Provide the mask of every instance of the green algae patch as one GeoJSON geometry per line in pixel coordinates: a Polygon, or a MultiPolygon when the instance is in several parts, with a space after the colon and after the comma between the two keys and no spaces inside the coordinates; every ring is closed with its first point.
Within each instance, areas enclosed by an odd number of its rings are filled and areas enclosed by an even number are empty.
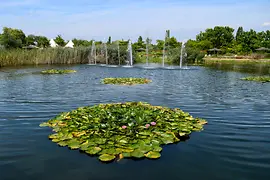
{"type": "Polygon", "coordinates": [[[241,78],[241,80],[252,81],[262,82],[263,83],[270,82],[270,76],[251,76],[249,77],[241,78]]]}
{"type": "Polygon", "coordinates": [[[145,78],[106,78],[102,80],[102,83],[107,84],[122,85],[132,85],[143,84],[147,84],[153,81],[150,80],[145,78]]]}
{"type": "Polygon", "coordinates": [[[180,142],[183,138],[187,138],[193,132],[202,130],[207,121],[199,118],[194,118],[188,113],[177,108],[173,109],[159,106],[153,106],[147,103],[139,102],[128,102],[124,103],[102,104],[78,108],[70,112],[65,112],[46,122],[39,125],[42,127],[47,126],[52,128],[54,133],[49,135],[49,139],[61,146],[67,146],[71,149],[78,149],[92,156],[98,156],[100,161],[106,162],[110,162],[116,159],[120,160],[124,158],[142,158],[157,159],[161,157],[162,146],[169,144],[180,142]]]}
{"type": "Polygon", "coordinates": [[[55,69],[51,69],[42,71],[41,70],[41,74],[65,74],[74,73],[77,71],[73,70],[69,70],[55,69]]]}

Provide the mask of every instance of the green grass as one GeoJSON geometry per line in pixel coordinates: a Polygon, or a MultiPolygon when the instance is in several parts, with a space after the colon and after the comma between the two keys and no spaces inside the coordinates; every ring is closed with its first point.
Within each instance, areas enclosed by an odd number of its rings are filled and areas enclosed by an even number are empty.
{"type": "Polygon", "coordinates": [[[251,76],[249,77],[241,78],[241,80],[252,81],[262,82],[263,83],[270,82],[270,76],[251,76]]]}
{"type": "Polygon", "coordinates": [[[263,59],[259,60],[253,59],[220,59],[216,58],[208,59],[210,58],[205,58],[204,60],[205,64],[216,64],[220,63],[225,64],[270,64],[270,59],[263,59]]]}

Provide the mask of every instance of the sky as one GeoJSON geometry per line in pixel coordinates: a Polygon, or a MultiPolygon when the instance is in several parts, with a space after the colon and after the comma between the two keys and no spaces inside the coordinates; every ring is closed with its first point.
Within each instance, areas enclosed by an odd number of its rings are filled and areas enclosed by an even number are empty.
{"type": "Polygon", "coordinates": [[[49,38],[54,38],[59,34],[66,40],[77,38],[90,40],[92,39],[106,41],[108,36],[112,36],[112,40],[123,39],[130,39],[134,41],[141,35],[143,38],[149,37],[154,40],[164,38],[166,29],[171,29],[171,36],[175,37],[180,41],[190,39],[195,39],[196,35],[207,28],[212,28],[215,26],[229,26],[235,28],[242,26],[246,30],[253,29],[257,31],[270,30],[270,0],[0,0],[0,28],[7,27],[22,29],[27,35],[32,34],[45,36],[49,38]]]}

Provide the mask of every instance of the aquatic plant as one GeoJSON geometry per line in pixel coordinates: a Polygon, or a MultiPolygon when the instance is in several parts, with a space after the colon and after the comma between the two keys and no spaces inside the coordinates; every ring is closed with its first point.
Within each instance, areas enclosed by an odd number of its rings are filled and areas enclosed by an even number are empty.
{"type": "Polygon", "coordinates": [[[124,85],[130,85],[143,84],[147,84],[153,81],[150,80],[145,78],[106,78],[101,81],[105,84],[109,84],[124,85]]]}
{"type": "Polygon", "coordinates": [[[67,146],[71,149],[78,149],[90,155],[98,155],[100,160],[105,162],[113,160],[117,158],[119,160],[123,158],[145,158],[155,159],[161,157],[162,145],[170,144],[179,142],[182,138],[187,137],[194,131],[200,131],[203,129],[203,125],[207,123],[205,120],[193,117],[187,113],[177,108],[173,109],[159,106],[153,106],[147,103],[139,102],[125,102],[127,103],[101,104],[92,106],[82,107],[79,108],[70,112],[65,112],[46,122],[39,125],[42,127],[47,126],[53,128],[54,134],[49,135],[49,139],[61,146],[67,146]]]}
{"type": "Polygon", "coordinates": [[[77,72],[75,70],[71,70],[63,69],[65,70],[59,69],[51,69],[47,70],[41,71],[41,74],[65,74],[77,72]]]}
{"type": "Polygon", "coordinates": [[[249,77],[241,78],[241,80],[252,81],[256,81],[264,83],[269,82],[270,82],[270,76],[251,76],[249,77]]]}

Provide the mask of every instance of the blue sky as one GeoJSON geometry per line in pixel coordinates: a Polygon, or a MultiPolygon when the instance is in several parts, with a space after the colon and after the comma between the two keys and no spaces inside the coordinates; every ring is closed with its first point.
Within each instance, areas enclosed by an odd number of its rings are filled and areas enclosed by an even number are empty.
{"type": "Polygon", "coordinates": [[[270,29],[270,0],[94,0],[0,0],[0,28],[5,26],[22,29],[27,34],[44,35],[52,39],[60,33],[65,40],[73,38],[104,40],[111,34],[113,40],[121,38],[136,40],[140,34],[144,37],[148,36],[154,40],[164,38],[165,30],[170,28],[171,34],[179,40],[194,39],[197,33],[211,27],[218,25],[226,25],[235,28],[239,26],[243,26],[245,30],[254,29],[258,31],[266,30],[270,29]]]}

